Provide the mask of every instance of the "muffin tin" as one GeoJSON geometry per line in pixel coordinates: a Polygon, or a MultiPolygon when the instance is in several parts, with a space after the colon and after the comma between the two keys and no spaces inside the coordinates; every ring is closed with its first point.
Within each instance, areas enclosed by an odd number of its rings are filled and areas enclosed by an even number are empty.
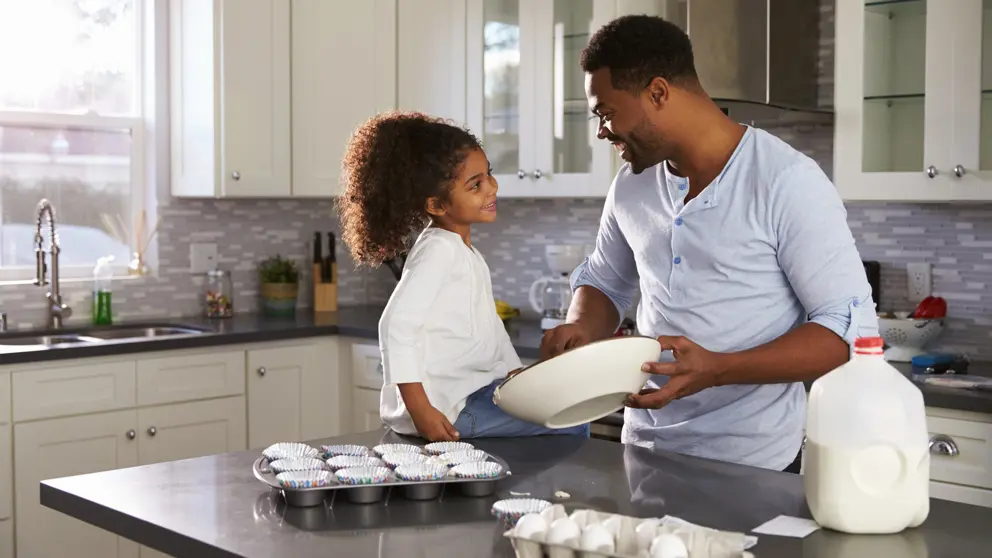
{"type": "Polygon", "coordinates": [[[494,493],[496,482],[511,475],[508,465],[504,460],[461,442],[457,447],[457,455],[438,453],[438,446],[431,446],[432,452],[414,444],[383,444],[374,448],[352,445],[324,446],[319,449],[298,443],[273,444],[252,464],[255,478],[281,492],[289,506],[308,507],[320,505],[326,497],[334,497],[338,491],[343,491],[352,503],[373,503],[381,501],[396,488],[409,500],[431,500],[439,497],[444,488],[451,486],[465,496],[484,497],[494,493]],[[274,470],[275,458],[294,458],[292,470],[281,472],[274,470]],[[406,459],[393,459],[389,457],[404,454],[424,455],[424,459],[419,464],[406,459]],[[362,463],[339,457],[366,458],[362,463]]]}

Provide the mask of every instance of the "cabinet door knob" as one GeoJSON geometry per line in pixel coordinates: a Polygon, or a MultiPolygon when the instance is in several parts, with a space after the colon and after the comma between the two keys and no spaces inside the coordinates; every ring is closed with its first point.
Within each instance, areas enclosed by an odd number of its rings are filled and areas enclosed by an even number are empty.
{"type": "Polygon", "coordinates": [[[927,167],[926,172],[927,176],[930,178],[934,178],[938,175],[938,171],[937,168],[931,165],[927,167]]]}
{"type": "Polygon", "coordinates": [[[136,430],[132,429],[126,432],[126,434],[127,438],[133,440],[136,436],[136,430]]]}
{"type": "Polygon", "coordinates": [[[517,175],[519,179],[524,179],[527,175],[527,174],[523,169],[519,169],[517,172],[517,175]]]}
{"type": "Polygon", "coordinates": [[[929,451],[933,454],[944,455],[952,457],[957,456],[960,452],[954,440],[949,436],[941,434],[937,434],[930,438],[929,443],[929,451]]]}
{"type": "Polygon", "coordinates": [[[259,376],[265,376],[266,372],[266,368],[264,366],[257,368],[257,372],[259,376]]]}
{"type": "Polygon", "coordinates": [[[150,436],[154,436],[157,434],[157,430],[156,427],[152,426],[148,428],[148,433],[150,436]]]}
{"type": "Polygon", "coordinates": [[[234,171],[233,173],[232,171],[232,179],[236,181],[240,179],[241,177],[240,173],[238,171],[234,171]]]}
{"type": "Polygon", "coordinates": [[[542,171],[540,169],[536,169],[533,173],[533,177],[536,179],[540,179],[543,175],[542,171]]]}
{"type": "Polygon", "coordinates": [[[954,167],[953,171],[956,176],[960,178],[961,177],[963,177],[966,173],[964,166],[959,164],[954,167]]]}

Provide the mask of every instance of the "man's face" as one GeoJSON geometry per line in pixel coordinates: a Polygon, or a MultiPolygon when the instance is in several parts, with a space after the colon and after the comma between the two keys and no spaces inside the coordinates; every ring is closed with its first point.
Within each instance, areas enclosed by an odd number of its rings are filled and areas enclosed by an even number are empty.
{"type": "Polygon", "coordinates": [[[599,120],[598,138],[610,141],[619,152],[622,159],[630,164],[632,172],[638,174],[668,158],[667,148],[660,132],[648,116],[645,104],[647,101],[645,92],[634,93],[613,88],[609,68],[602,68],[585,75],[585,86],[588,103],[593,116],[599,120]]]}

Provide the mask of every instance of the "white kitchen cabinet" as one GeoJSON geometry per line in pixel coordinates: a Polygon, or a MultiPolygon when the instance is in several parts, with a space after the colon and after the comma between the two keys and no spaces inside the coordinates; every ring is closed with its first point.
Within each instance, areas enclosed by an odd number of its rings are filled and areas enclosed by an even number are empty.
{"type": "Polygon", "coordinates": [[[8,519],[4,520],[0,520],[0,558],[14,558],[14,524],[12,519],[8,519]]]}
{"type": "Polygon", "coordinates": [[[339,435],[345,432],[340,409],[341,392],[347,393],[348,388],[343,386],[337,364],[339,356],[337,341],[333,338],[319,341],[311,340],[307,344],[248,350],[248,368],[249,448],[262,449],[275,442],[311,440],[339,435]]]}
{"type": "Polygon", "coordinates": [[[931,457],[930,472],[932,497],[992,507],[992,415],[927,407],[928,430],[931,440],[931,457]]]}
{"type": "Polygon", "coordinates": [[[579,55],[593,32],[616,15],[616,2],[601,0],[467,0],[467,119],[472,130],[482,139],[504,197],[602,197],[608,192],[612,177],[611,145],[596,138],[598,122],[591,118],[584,91],[584,74],[579,66],[579,55]]]}
{"type": "Polygon", "coordinates": [[[396,0],[292,0],[292,162],[292,196],[297,197],[327,197],[339,195],[341,162],[347,144],[356,127],[376,114],[396,107],[396,0]]]}
{"type": "Polygon", "coordinates": [[[836,5],[835,124],[834,180],[844,200],[958,201],[992,199],[992,3],[988,0],[957,0],[950,2],[931,0],[838,0],[836,5]]]}
{"type": "Polygon", "coordinates": [[[14,428],[14,456],[17,554],[21,557],[62,556],[67,553],[84,558],[135,557],[139,552],[136,544],[102,529],[42,506],[39,500],[40,484],[42,480],[136,466],[138,462],[137,415],[135,410],[118,411],[16,424],[14,428]]]}
{"type": "Polygon", "coordinates": [[[170,0],[171,169],[172,195],[187,197],[288,197],[291,193],[291,131],[290,0],[240,0],[233,2],[218,0],[170,0]]]}
{"type": "Polygon", "coordinates": [[[352,403],[353,407],[352,428],[352,432],[363,432],[373,430],[378,430],[383,428],[383,424],[380,413],[380,391],[362,388],[354,388],[352,391],[352,403]]]}
{"type": "Polygon", "coordinates": [[[139,441],[138,448],[138,463],[144,465],[238,451],[246,450],[246,419],[245,398],[240,396],[217,399],[143,408],[138,409],[136,428],[139,441]]]}

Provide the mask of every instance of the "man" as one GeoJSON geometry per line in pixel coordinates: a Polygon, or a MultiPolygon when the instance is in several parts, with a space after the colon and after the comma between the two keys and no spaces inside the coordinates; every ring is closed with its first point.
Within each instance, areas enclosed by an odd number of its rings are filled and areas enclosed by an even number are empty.
{"type": "Polygon", "coordinates": [[[811,381],[847,361],[855,337],[877,335],[877,321],[869,287],[838,193],[816,163],[770,134],[731,121],[707,95],[697,79],[689,37],[675,25],[653,16],[624,16],[597,31],[581,55],[588,102],[600,125],[598,136],[616,146],[625,162],[616,176],[605,202],[595,252],[572,274],[573,297],[566,324],[546,333],[541,346],[543,358],[611,335],[640,290],[637,323],[640,332],[658,338],[670,359],[644,365],[654,375],[643,392],[628,397],[623,442],[771,469],[798,472],[805,414],[804,381],[811,381]]]}

